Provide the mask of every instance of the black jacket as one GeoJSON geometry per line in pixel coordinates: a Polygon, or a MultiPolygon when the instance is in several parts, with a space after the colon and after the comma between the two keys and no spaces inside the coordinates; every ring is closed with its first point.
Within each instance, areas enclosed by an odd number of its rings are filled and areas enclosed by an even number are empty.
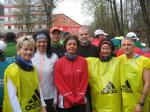
{"type": "Polygon", "coordinates": [[[99,51],[97,47],[91,44],[87,45],[89,46],[82,46],[80,45],[78,50],[78,54],[83,57],[87,58],[88,57],[98,57],[99,55],[98,56],[99,52],[98,54],[99,51]]]}

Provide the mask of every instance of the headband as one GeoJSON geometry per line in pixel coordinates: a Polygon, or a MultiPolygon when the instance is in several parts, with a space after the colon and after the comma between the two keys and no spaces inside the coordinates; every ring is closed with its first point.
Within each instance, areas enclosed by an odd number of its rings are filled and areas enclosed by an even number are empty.
{"type": "Polygon", "coordinates": [[[102,41],[102,44],[101,42],[100,47],[104,44],[108,44],[111,48],[112,50],[112,46],[111,42],[107,41],[102,41]]]}
{"type": "Polygon", "coordinates": [[[43,38],[47,39],[47,36],[43,33],[41,33],[37,35],[36,40],[43,38]]]}

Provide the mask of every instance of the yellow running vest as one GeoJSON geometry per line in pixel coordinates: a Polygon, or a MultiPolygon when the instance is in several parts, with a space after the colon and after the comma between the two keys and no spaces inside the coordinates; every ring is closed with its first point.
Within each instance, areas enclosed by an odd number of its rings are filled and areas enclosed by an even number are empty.
{"type": "MultiPolygon", "coordinates": [[[[9,77],[12,81],[17,90],[17,95],[19,103],[21,107],[22,112],[40,112],[41,103],[40,102],[39,86],[38,79],[38,74],[35,68],[34,69],[33,71],[25,71],[20,68],[19,68],[17,64],[14,63],[9,66],[8,67],[5,72],[4,81],[4,95],[3,108],[3,112],[12,112],[12,107],[11,107],[8,95],[7,84],[7,78],[9,77]]],[[[17,108],[16,106],[15,108],[17,108]]]]}
{"type": "MultiPolygon", "coordinates": [[[[130,59],[127,59],[126,55],[122,55],[117,59],[120,59],[121,63],[120,69],[121,73],[121,81],[122,97],[123,102],[122,107],[122,112],[134,112],[135,107],[139,102],[142,92],[143,86],[142,73],[144,68],[150,68],[150,58],[147,58],[143,56],[138,56],[134,58],[130,59]]],[[[150,95],[149,95],[146,100],[144,106],[143,111],[141,112],[150,112],[149,107],[149,99],[150,95]]]]}
{"type": "Polygon", "coordinates": [[[92,107],[92,111],[95,112],[121,112],[121,93],[120,80],[120,76],[119,72],[120,68],[120,64],[118,60],[116,58],[112,58],[109,62],[101,62],[99,58],[87,58],[88,64],[89,82],[91,90],[92,107]]]}

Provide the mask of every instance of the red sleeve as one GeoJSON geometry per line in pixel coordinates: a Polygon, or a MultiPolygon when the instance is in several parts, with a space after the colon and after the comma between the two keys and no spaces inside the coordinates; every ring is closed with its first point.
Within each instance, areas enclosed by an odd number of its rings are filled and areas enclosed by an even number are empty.
{"type": "Polygon", "coordinates": [[[138,54],[143,55],[144,53],[140,48],[136,47],[134,47],[134,52],[138,54]]]}
{"type": "Polygon", "coordinates": [[[63,68],[62,70],[63,65],[62,65],[61,61],[58,60],[55,65],[54,74],[54,82],[57,89],[59,91],[66,101],[72,104],[74,100],[74,98],[72,92],[67,86],[67,85],[64,81],[65,76],[64,78],[63,75],[63,70],[62,72],[63,68]]]}
{"type": "Polygon", "coordinates": [[[84,98],[88,84],[88,70],[87,63],[86,60],[83,66],[83,70],[80,84],[77,91],[77,95],[75,101],[77,103],[84,101],[84,98]]]}
{"type": "Polygon", "coordinates": [[[150,58],[150,53],[144,53],[144,56],[150,58]]]}
{"type": "MultiPolygon", "coordinates": [[[[138,54],[143,55],[144,54],[142,50],[140,48],[136,47],[134,47],[134,52],[138,54]]],[[[123,50],[121,49],[119,49],[117,53],[117,57],[123,54],[124,54],[123,50]]]]}
{"type": "Polygon", "coordinates": [[[119,56],[123,54],[123,53],[122,49],[119,49],[116,56],[118,57],[119,56]]]}

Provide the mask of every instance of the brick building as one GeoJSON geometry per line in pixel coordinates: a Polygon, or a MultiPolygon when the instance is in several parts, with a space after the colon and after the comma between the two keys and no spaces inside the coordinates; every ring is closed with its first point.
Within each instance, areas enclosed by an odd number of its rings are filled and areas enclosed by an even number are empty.
{"type": "Polygon", "coordinates": [[[67,32],[68,32],[74,35],[78,35],[78,31],[81,26],[82,28],[82,25],[81,25],[72,19],[67,16],[63,14],[57,14],[53,16],[53,21],[52,26],[56,26],[60,28],[62,31],[67,32]]]}

